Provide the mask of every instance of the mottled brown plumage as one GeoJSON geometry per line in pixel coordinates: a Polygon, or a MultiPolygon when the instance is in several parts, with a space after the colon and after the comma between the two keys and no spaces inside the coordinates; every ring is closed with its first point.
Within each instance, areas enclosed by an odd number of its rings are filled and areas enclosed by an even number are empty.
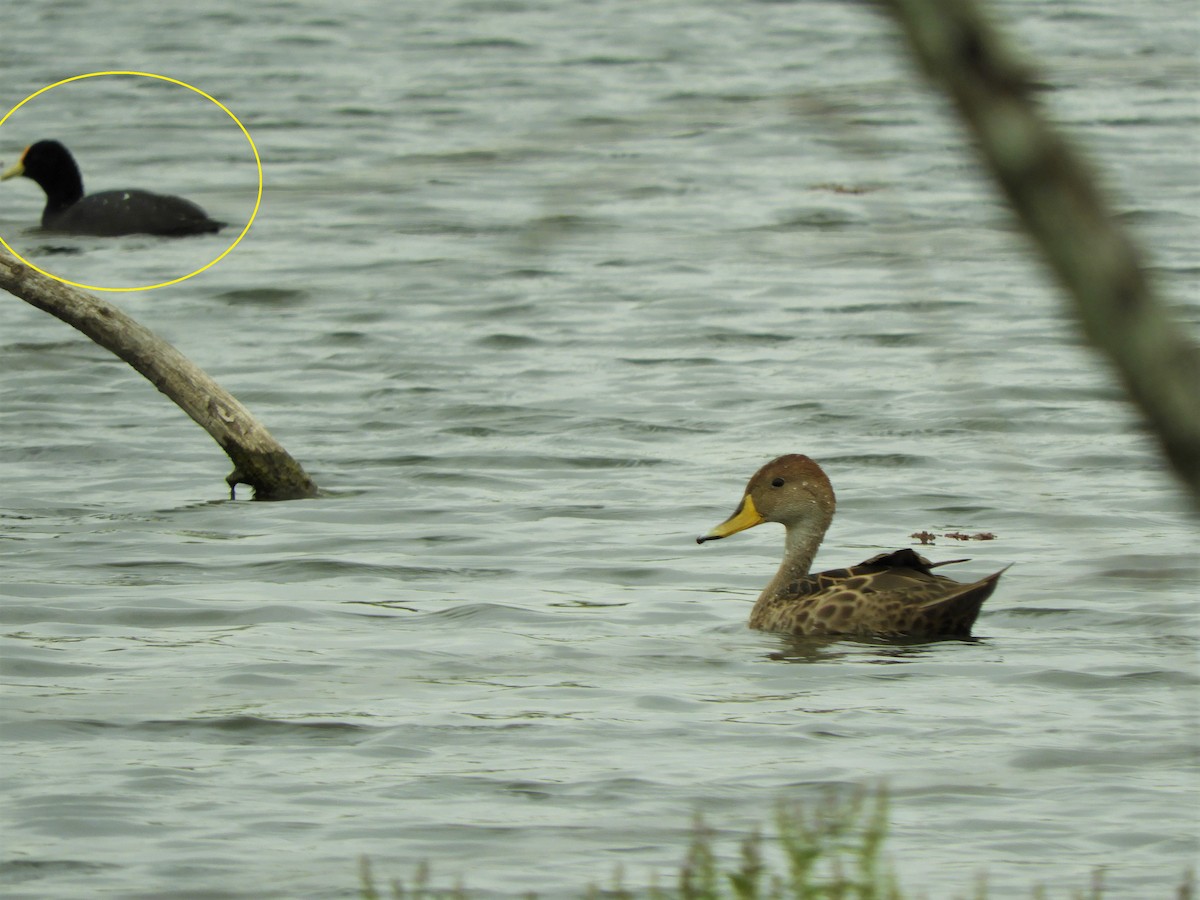
{"type": "Polygon", "coordinates": [[[798,635],[844,635],[968,636],[981,606],[994,590],[1002,570],[973,583],[963,583],[932,573],[934,565],[910,549],[881,554],[855,566],[810,574],[811,563],[833,518],[836,504],[833,488],[820,466],[807,456],[793,454],[776,458],[751,477],[742,501],[732,516],[697,541],[702,542],[726,537],[764,522],[781,522],[786,528],[785,554],[779,570],[757,600],[750,617],[749,627],[798,635]]]}

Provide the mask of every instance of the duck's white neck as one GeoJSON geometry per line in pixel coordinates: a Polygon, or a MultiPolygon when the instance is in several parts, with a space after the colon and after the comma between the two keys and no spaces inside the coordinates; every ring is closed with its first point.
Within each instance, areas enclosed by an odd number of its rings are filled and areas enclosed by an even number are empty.
{"type": "Polygon", "coordinates": [[[827,514],[820,510],[814,510],[815,515],[787,524],[784,556],[776,575],[759,596],[760,601],[793,595],[794,591],[790,586],[809,574],[813,561],[832,519],[832,512],[827,514]]]}

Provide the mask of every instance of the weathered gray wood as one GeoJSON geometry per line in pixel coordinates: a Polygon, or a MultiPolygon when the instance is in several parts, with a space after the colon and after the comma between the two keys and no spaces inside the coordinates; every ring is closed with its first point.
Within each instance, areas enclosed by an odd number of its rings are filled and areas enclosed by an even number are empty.
{"type": "Polygon", "coordinates": [[[226,479],[232,494],[238,483],[252,486],[257,500],[280,500],[307,498],[317,495],[317,487],[302,468],[241,403],[178,350],[113,305],[93,295],[50,278],[27,266],[0,250],[0,287],[76,328],[132,366],[208,432],[234,463],[234,470],[226,479]]]}
{"type": "Polygon", "coordinates": [[[927,75],[950,98],[974,139],[985,165],[1071,298],[1086,335],[1113,363],[1128,392],[1159,439],[1165,455],[1200,505],[1200,351],[1188,337],[1186,328],[1157,297],[1134,242],[1117,223],[1087,163],[1039,110],[1033,95],[1033,79],[972,0],[880,0],[900,24],[914,54],[927,75]]]}

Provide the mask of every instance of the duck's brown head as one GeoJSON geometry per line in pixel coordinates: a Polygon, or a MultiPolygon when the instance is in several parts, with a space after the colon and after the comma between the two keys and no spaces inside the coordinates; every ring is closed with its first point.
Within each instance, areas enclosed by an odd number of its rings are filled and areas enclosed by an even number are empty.
{"type": "Polygon", "coordinates": [[[697,538],[698,543],[723,538],[765,522],[780,522],[790,529],[795,525],[819,525],[822,532],[832,518],[836,503],[831,483],[819,465],[806,455],[790,454],[779,457],[760,468],[749,480],[742,500],[733,515],[706,534],[697,538]]]}

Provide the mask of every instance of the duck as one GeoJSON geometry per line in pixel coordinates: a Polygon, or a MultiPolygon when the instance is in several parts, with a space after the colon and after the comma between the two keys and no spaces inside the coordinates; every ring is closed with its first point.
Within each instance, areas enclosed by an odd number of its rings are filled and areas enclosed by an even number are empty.
{"type": "Polygon", "coordinates": [[[0,182],[23,175],[39,185],[47,197],[41,220],[43,230],[65,234],[109,237],[136,234],[167,236],[184,236],[218,232],[226,224],[212,219],[201,207],[181,197],[134,189],[105,191],[85,196],[80,168],[69,150],[57,140],[42,140],[28,146],[18,161],[0,175],[0,182]]]}
{"type": "Polygon", "coordinates": [[[811,565],[834,516],[837,501],[829,478],[818,463],[804,454],[787,454],[764,465],[750,478],[738,507],[730,517],[696,540],[698,544],[725,538],[768,521],[785,526],[785,551],[779,570],[754,603],[748,627],[798,636],[969,637],[983,603],[991,596],[1005,568],[974,582],[960,582],[933,572],[936,567],[967,560],[949,560],[933,564],[910,548],[880,554],[851,567],[811,573],[811,565]]]}

